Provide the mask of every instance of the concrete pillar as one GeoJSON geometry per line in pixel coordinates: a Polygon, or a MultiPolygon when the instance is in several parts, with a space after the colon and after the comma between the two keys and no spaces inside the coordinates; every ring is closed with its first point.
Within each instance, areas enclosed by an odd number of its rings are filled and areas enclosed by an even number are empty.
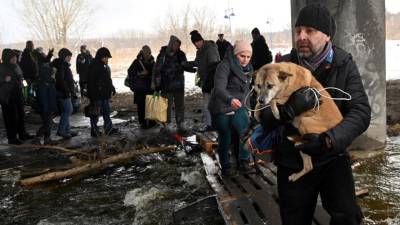
{"type": "Polygon", "coordinates": [[[337,24],[337,31],[333,41],[335,45],[340,47],[352,54],[353,58],[357,64],[372,108],[372,118],[370,127],[365,133],[352,144],[351,149],[368,150],[372,150],[381,148],[385,146],[386,138],[386,76],[385,53],[385,1],[367,0],[291,0],[292,24],[293,29],[298,14],[301,8],[308,4],[317,3],[323,4],[328,8],[335,19],[337,24]]]}

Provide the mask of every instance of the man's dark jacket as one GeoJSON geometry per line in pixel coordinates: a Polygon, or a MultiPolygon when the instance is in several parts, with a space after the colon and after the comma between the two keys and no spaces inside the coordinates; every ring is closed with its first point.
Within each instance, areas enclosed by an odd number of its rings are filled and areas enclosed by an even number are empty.
{"type": "Polygon", "coordinates": [[[111,75],[110,67],[102,62],[101,60],[104,56],[100,55],[96,55],[96,56],[89,68],[88,81],[88,98],[93,101],[94,100],[106,100],[110,99],[112,94],[115,90],[112,82],[111,75]]]}
{"type": "MultiPolygon", "coordinates": [[[[334,58],[331,64],[327,62],[322,63],[313,74],[320,83],[325,87],[336,87],[346,92],[351,95],[351,101],[335,101],[344,118],[337,126],[325,132],[331,138],[333,148],[319,157],[313,157],[313,162],[314,166],[322,165],[340,156],[348,154],[346,149],[353,141],[357,137],[363,133],[369,126],[371,118],[371,110],[365,90],[363,86],[360,74],[357,67],[350,54],[337,47],[333,47],[334,53],[334,58]]],[[[282,143],[276,145],[274,149],[275,162],[279,165],[291,168],[300,169],[303,167],[302,160],[300,156],[294,148],[293,143],[284,138],[282,143]]],[[[297,52],[293,49],[291,53],[282,57],[282,61],[288,61],[298,64],[297,52]]],[[[328,90],[329,94],[335,98],[347,98],[344,94],[338,91],[332,90],[328,90]]],[[[285,124],[284,134],[287,135],[296,130],[291,124],[285,124]]],[[[269,125],[262,123],[263,127],[269,125]]],[[[321,99],[323,105],[323,96],[321,99]]],[[[262,117],[266,114],[262,113],[262,117]]]]}
{"type": "Polygon", "coordinates": [[[57,97],[61,98],[63,99],[72,97],[75,95],[74,88],[74,83],[73,76],[72,72],[70,68],[70,64],[66,62],[62,59],[61,58],[57,58],[52,61],[50,65],[52,66],[50,67],[55,67],[57,70],[55,77],[56,84],[55,84],[57,92],[57,97]]]}
{"type": "Polygon", "coordinates": [[[85,53],[81,53],[77,56],[76,61],[76,70],[79,75],[79,82],[82,83],[86,83],[89,70],[90,63],[91,63],[93,59],[91,54],[89,53],[91,52],[87,52],[85,53]]]}
{"type": "Polygon", "coordinates": [[[148,60],[145,60],[143,54],[139,53],[137,57],[132,63],[128,69],[128,73],[130,84],[130,89],[134,92],[142,92],[147,93],[151,91],[151,85],[152,73],[154,65],[155,64],[153,56],[148,60]],[[144,68],[148,71],[148,75],[146,75],[139,74],[144,71],[144,68]]]}

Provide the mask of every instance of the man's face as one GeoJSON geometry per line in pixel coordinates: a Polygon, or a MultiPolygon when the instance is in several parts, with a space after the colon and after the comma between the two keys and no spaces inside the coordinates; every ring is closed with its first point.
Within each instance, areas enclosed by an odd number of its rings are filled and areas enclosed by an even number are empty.
{"type": "Polygon", "coordinates": [[[257,40],[260,36],[260,35],[256,33],[252,33],[252,36],[253,40],[257,40]]]}
{"type": "Polygon", "coordinates": [[[324,33],[311,27],[300,26],[295,28],[295,47],[297,50],[299,57],[305,58],[309,58],[317,55],[322,52],[326,44],[330,39],[331,38],[324,33]]]}
{"type": "Polygon", "coordinates": [[[173,52],[177,52],[178,51],[180,47],[180,43],[176,41],[172,44],[172,50],[173,52]]]}
{"type": "Polygon", "coordinates": [[[204,44],[204,40],[201,40],[194,43],[194,44],[196,48],[196,49],[200,49],[204,44]]]}
{"type": "Polygon", "coordinates": [[[104,57],[100,60],[106,65],[107,65],[109,60],[109,58],[108,57],[104,57]]]}
{"type": "Polygon", "coordinates": [[[14,65],[17,64],[17,56],[12,56],[14,57],[10,58],[9,63],[14,65]]]}
{"type": "Polygon", "coordinates": [[[81,49],[81,53],[86,53],[86,47],[82,47],[81,49]]]}
{"type": "Polygon", "coordinates": [[[29,42],[26,44],[26,48],[32,50],[34,49],[34,45],[33,42],[29,42]]]}
{"type": "Polygon", "coordinates": [[[147,51],[143,51],[143,56],[145,60],[150,60],[151,58],[151,52],[147,51]]]}
{"type": "Polygon", "coordinates": [[[69,55],[65,57],[65,62],[71,63],[70,62],[72,57],[73,56],[69,55]]]}
{"type": "Polygon", "coordinates": [[[218,40],[219,39],[221,41],[223,41],[224,37],[223,36],[219,36],[218,40]]]}

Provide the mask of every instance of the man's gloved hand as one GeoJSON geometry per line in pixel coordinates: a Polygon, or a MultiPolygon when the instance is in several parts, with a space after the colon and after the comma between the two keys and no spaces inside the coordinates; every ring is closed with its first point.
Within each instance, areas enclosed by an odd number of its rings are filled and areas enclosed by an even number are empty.
{"type": "Polygon", "coordinates": [[[304,87],[293,92],[285,104],[278,106],[280,115],[281,116],[281,120],[286,121],[290,121],[294,119],[294,118],[304,112],[313,108],[319,100],[320,95],[317,92],[317,97],[312,90],[308,90],[308,87],[304,87]]]}
{"type": "Polygon", "coordinates": [[[112,87],[112,95],[114,96],[116,94],[116,90],[115,87],[112,87]]]}
{"type": "Polygon", "coordinates": [[[311,133],[303,135],[302,139],[301,144],[295,146],[295,149],[311,156],[319,156],[325,153],[328,149],[328,145],[327,140],[330,137],[324,133],[320,134],[311,133]]]}

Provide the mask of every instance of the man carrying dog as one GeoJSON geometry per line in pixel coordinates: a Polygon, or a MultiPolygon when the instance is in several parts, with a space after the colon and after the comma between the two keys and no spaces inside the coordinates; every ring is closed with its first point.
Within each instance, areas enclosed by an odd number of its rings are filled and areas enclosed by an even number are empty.
{"type": "MultiPolygon", "coordinates": [[[[354,182],[348,153],[346,149],[356,137],[360,135],[368,128],[371,117],[371,111],[358,69],[350,54],[331,43],[336,30],[335,21],[326,8],[320,5],[312,4],[303,8],[299,14],[295,26],[295,47],[290,54],[283,56],[281,61],[289,61],[300,65],[310,70],[316,79],[325,87],[336,87],[350,94],[352,99],[348,101],[335,101],[344,118],[337,126],[321,134],[307,134],[303,136],[303,143],[297,147],[285,137],[294,133],[299,132],[289,123],[298,115],[314,107],[316,99],[307,89],[301,89],[292,94],[286,103],[278,107],[281,115],[280,121],[275,119],[269,108],[261,111],[261,122],[266,133],[280,126],[282,133],[282,138],[274,144],[274,158],[278,168],[278,187],[281,217],[284,225],[312,225],[312,220],[318,197],[320,194],[323,206],[331,217],[331,225],[357,225],[361,223],[363,215],[356,201],[354,182]],[[296,182],[289,181],[288,177],[292,174],[301,170],[302,163],[299,151],[311,155],[314,169],[296,182]]],[[[328,90],[333,98],[345,97],[340,92],[328,90]]],[[[320,98],[322,105],[324,96],[320,98]]]]}

